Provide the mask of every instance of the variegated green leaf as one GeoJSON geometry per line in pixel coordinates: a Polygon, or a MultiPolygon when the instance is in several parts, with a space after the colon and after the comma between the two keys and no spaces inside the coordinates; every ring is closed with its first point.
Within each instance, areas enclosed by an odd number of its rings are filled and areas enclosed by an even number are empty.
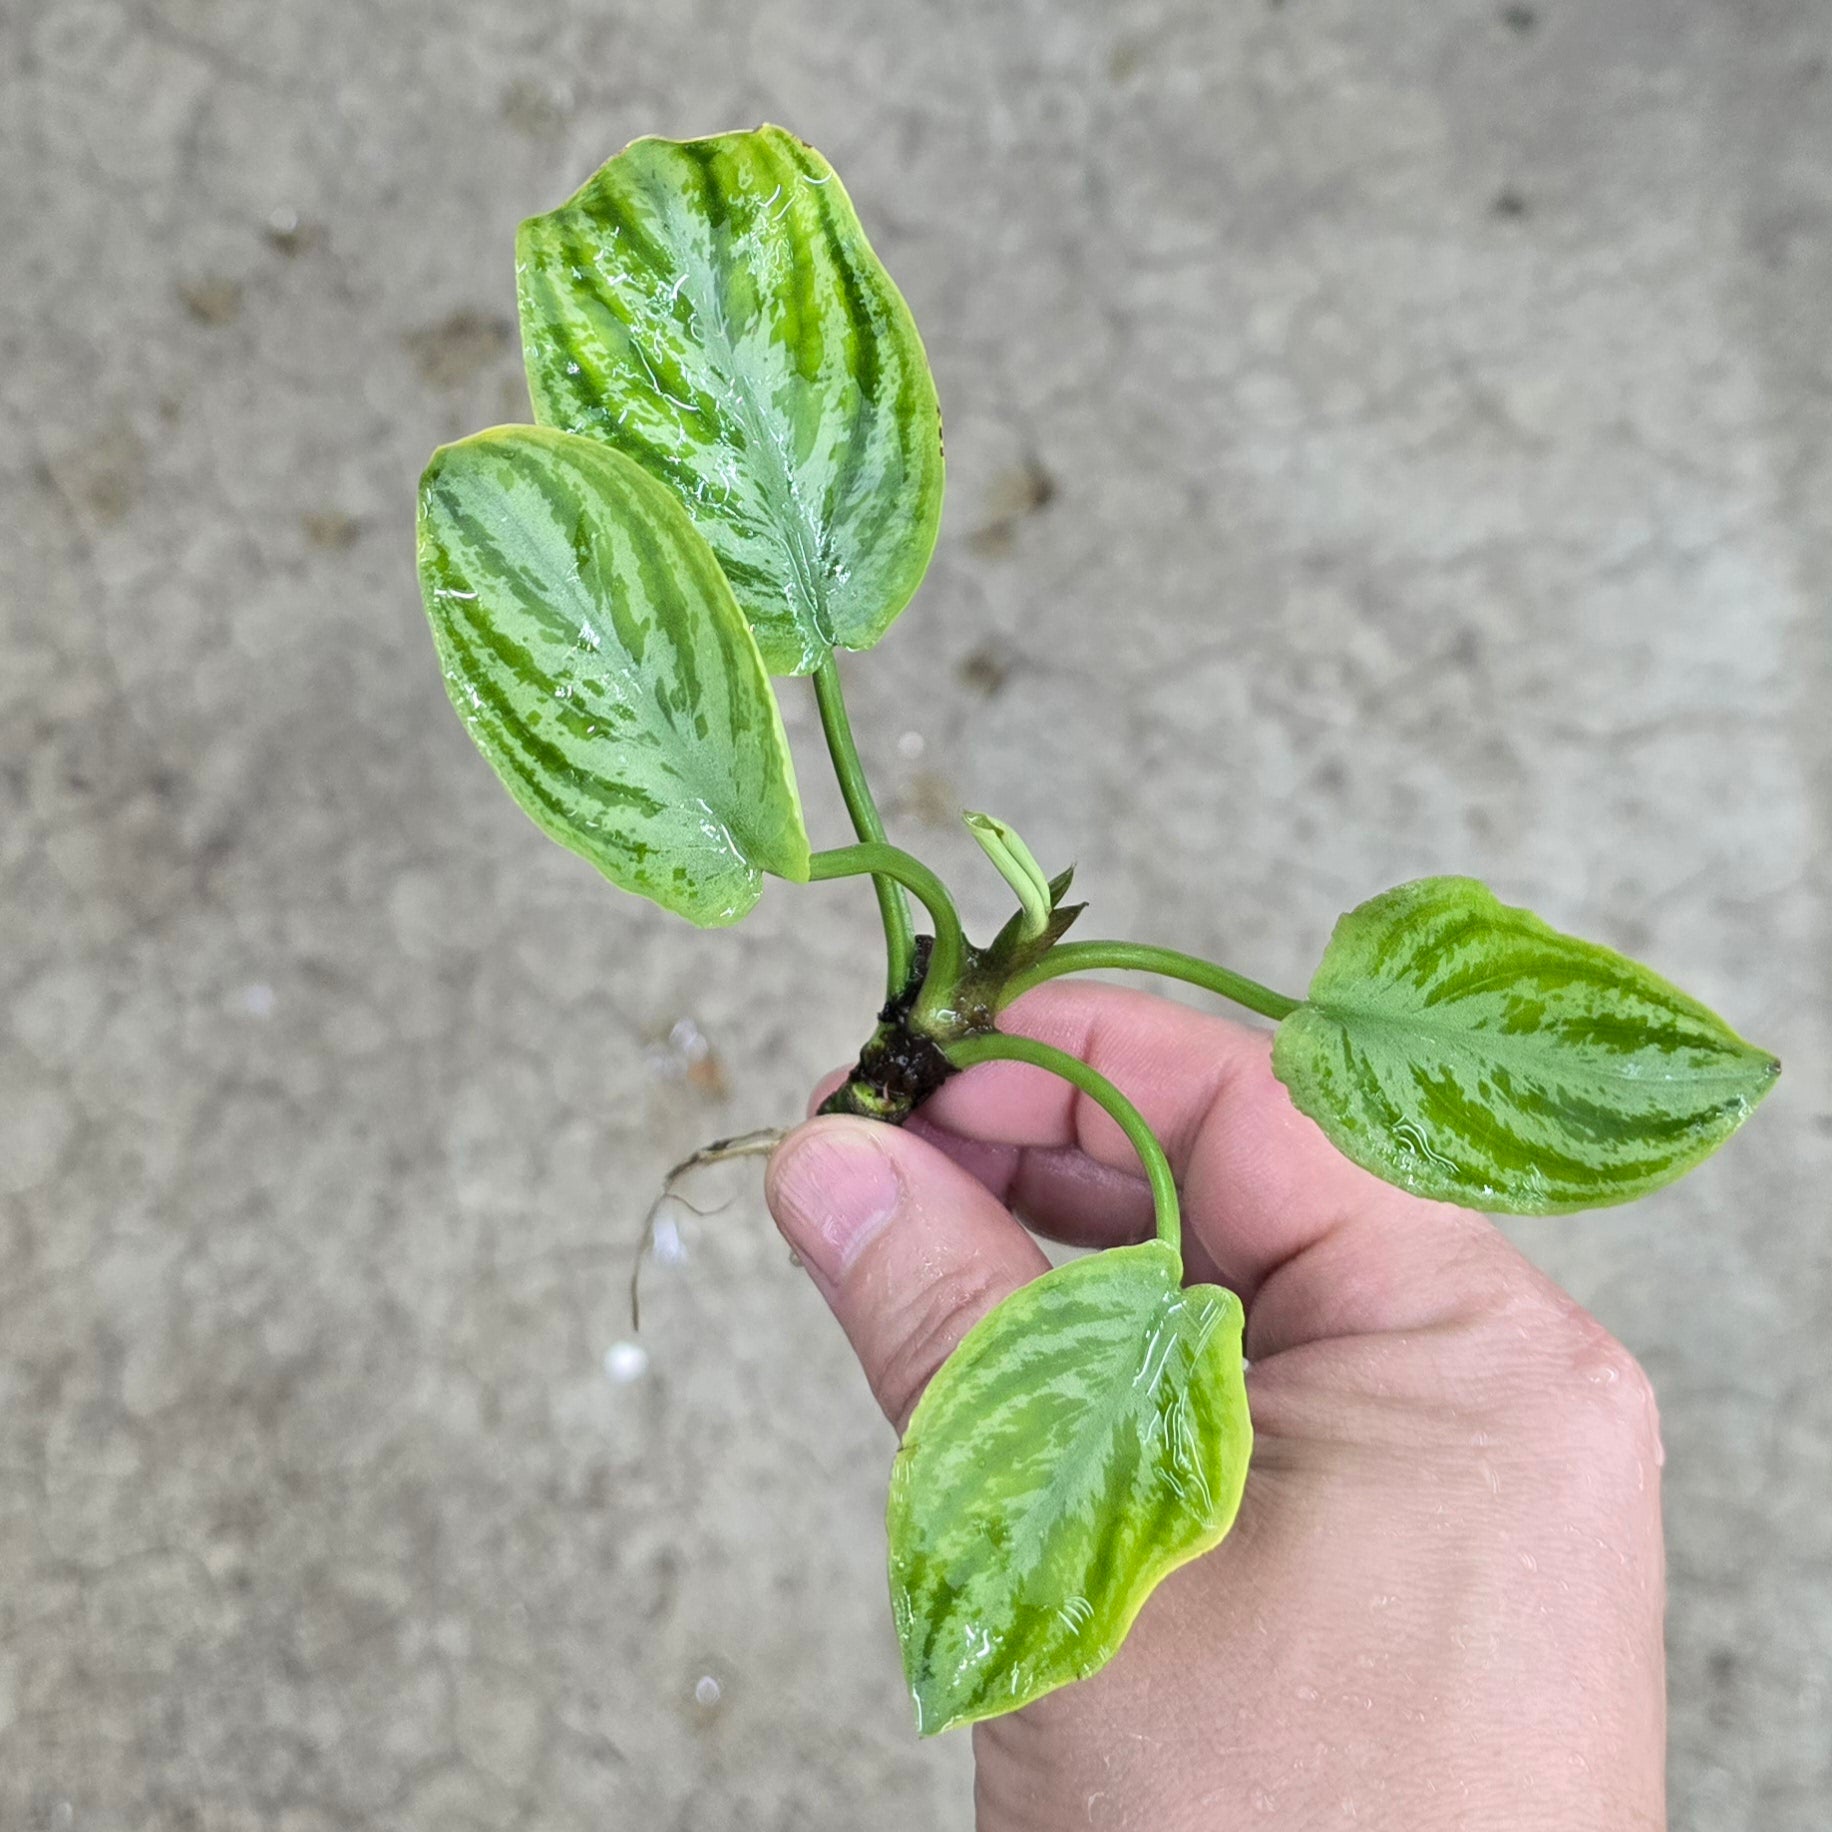
{"type": "Polygon", "coordinates": [[[837,646],[860,650],[876,643],[915,591],[934,549],[943,478],[938,403],[925,356],[907,306],[872,251],[839,179],[819,154],[780,127],[689,141],[642,138],[607,163],[565,206],[523,223],[517,244],[522,337],[536,419],[610,442],[674,489],[716,552],[773,673],[809,673],[837,646]]]}
{"type": "Polygon", "coordinates": [[[1175,1250],[1156,1240],[1070,1262],[1007,1298],[968,1334],[928,1387],[912,1418],[894,1468],[888,1514],[893,1605],[908,1679],[925,1735],[1011,1710],[1105,1665],[1158,1581],[1223,1538],[1239,1505],[1251,1444],[1241,1349],[1243,1314],[1236,1296],[1210,1284],[1183,1288],[1175,1250]]]}
{"type": "Polygon", "coordinates": [[[619,884],[709,927],[733,922],[757,901],[763,872],[805,881],[810,857],[785,732],[758,650],[715,559],[673,496],[628,459],[601,443],[546,429],[506,426],[438,450],[420,483],[418,557],[424,599],[453,703],[478,747],[534,822],[619,884]]]}
{"type": "Polygon", "coordinates": [[[1340,919],[1304,1003],[1280,1024],[1272,1064],[1294,1100],[1346,1155],[1378,1176],[1419,1194],[1495,1211],[1543,1215],[1623,1202],[1663,1186],[1697,1164],[1735,1131],[1769,1089],[1780,1067],[1772,1057],[1742,1041],[1713,1013],[1644,967],[1604,948],[1560,934],[1526,910],[1505,906],[1475,880],[1447,876],[1408,884],[1374,898],[1340,919]]]}

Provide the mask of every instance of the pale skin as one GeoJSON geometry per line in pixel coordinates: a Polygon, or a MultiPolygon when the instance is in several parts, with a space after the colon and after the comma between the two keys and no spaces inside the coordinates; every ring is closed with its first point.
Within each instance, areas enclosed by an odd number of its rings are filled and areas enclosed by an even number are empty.
{"type": "MultiPolygon", "coordinates": [[[[1245,1300],[1255,1452],[1237,1524],[1223,1544],[1166,1580],[1104,1672],[973,1730],[980,1832],[1369,1828],[1395,1832],[1614,1832],[1663,1827],[1665,1718],[1659,1426],[1649,1385],[1630,1353],[1477,1215],[1392,1190],[1338,1156],[1270,1074],[1269,1035],[1130,991],[1057,982],[1023,998],[1002,1022],[1092,1063],[1134,1100],[1167,1148],[1183,1196],[1187,1277],[1225,1283],[1245,1300]]],[[[1087,1098],[1031,1067],[997,1062],[955,1077],[904,1131],[837,1116],[803,1125],[774,1154],[767,1187],[776,1220],[837,1315],[889,1420],[901,1430],[925,1384],[969,1326],[1048,1264],[1032,1233],[1092,1247],[1150,1235],[1151,1199],[1115,1124],[1087,1098]]]]}

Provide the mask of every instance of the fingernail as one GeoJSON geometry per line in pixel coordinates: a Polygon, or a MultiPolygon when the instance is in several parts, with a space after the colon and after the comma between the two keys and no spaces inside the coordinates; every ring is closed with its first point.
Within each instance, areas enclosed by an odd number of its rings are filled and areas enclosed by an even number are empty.
{"type": "Polygon", "coordinates": [[[895,1215],[903,1200],[903,1185],[894,1161],[875,1141],[873,1123],[841,1118],[804,1128],[779,1149],[770,1166],[767,1188],[770,1205],[779,1226],[803,1261],[824,1279],[836,1282],[871,1237],[895,1215]]]}

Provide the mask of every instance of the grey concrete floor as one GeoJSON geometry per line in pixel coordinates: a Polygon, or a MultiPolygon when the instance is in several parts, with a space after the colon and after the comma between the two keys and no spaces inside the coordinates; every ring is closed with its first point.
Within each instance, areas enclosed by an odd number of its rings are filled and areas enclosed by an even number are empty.
{"type": "MultiPolygon", "coordinates": [[[[1188,946],[1299,987],[1339,909],[1412,874],[1470,869],[1559,923],[1644,955],[1784,1056],[1790,1073],[1748,1134],[1686,1184],[1634,1208],[1514,1230],[1651,1368],[1667,1424],[1675,1826],[1819,1832],[1832,1820],[1832,1436],[1827,844],[1832,805],[1832,16],[1822,0],[1027,4],[846,0],[0,0],[0,1828],[151,1832],[632,1828],[927,1832],[969,1823],[965,1742],[913,1740],[884,1602],[880,1508],[891,1444],[841,1343],[736,1171],[652,1282],[638,1378],[609,1380],[636,1223],[663,1165],[709,1135],[793,1116],[811,1079],[860,1040],[876,993],[870,901],[855,889],[774,890],[742,931],[710,938],[612,891],[522,821],[446,708],[411,572],[412,484],[435,442],[526,411],[512,329],[511,235],[630,137],[783,120],[835,159],[926,334],[950,427],[948,522],[925,594],[851,682],[867,751],[902,834],[965,882],[981,930],[1002,911],[951,818],[962,800],[1006,814],[1049,862],[1077,858],[1102,930],[1188,946]]],[[[811,707],[787,696],[812,785],[811,707]]]]}

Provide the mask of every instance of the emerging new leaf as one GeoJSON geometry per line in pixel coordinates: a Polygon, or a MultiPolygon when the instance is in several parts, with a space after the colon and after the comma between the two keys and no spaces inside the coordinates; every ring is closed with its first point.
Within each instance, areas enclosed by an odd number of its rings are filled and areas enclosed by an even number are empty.
{"type": "Polygon", "coordinates": [[[967,1335],[930,1384],[912,1417],[894,1468],[888,1512],[892,1604],[923,1734],[1003,1713],[1100,1668],[1118,1648],[1146,1597],[1164,1575],[1218,1543],[1235,1519],[1252,1445],[1241,1353],[1243,1312],[1234,1294],[1209,1284],[1183,1288],[1176,1251],[1156,1240],[1093,1255],[1053,1270],[1005,1300],[967,1335]]]}
{"type": "Polygon", "coordinates": [[[1344,1155],[1388,1181],[1428,1197],[1511,1214],[1549,1214],[1623,1202],[1663,1186],[1697,1164],[1735,1131],[1771,1086],[1780,1065],[1740,1039],[1713,1013],[1647,969],[1602,947],[1561,934],[1527,911],[1503,905],[1474,879],[1444,876],[1399,886],[1340,919],[1304,1003],[1281,1023],[1273,1054],[1273,1070],[1344,1155]]]}
{"type": "Polygon", "coordinates": [[[436,451],[420,484],[418,555],[423,594],[452,702],[477,745],[534,822],[618,884],[708,927],[734,922],[757,902],[763,872],[805,881],[810,856],[785,733],[757,648],[714,558],[673,495],[609,446],[547,429],[504,426],[436,451]]]}
{"type": "Polygon", "coordinates": [[[1021,837],[1008,823],[988,814],[967,810],[962,817],[970,832],[1019,899],[1022,918],[1022,933],[1026,941],[1036,942],[1047,930],[1054,905],[1050,881],[1021,837]]]}
{"type": "Polygon", "coordinates": [[[610,442],[674,490],[714,549],[774,674],[808,673],[838,646],[859,650],[876,643],[916,590],[934,548],[944,478],[937,399],[925,356],[907,306],[872,251],[840,182],[820,155],[780,127],[689,141],[641,138],[608,163],[563,207],[523,223],[517,243],[524,356],[537,420],[610,442]]]}

